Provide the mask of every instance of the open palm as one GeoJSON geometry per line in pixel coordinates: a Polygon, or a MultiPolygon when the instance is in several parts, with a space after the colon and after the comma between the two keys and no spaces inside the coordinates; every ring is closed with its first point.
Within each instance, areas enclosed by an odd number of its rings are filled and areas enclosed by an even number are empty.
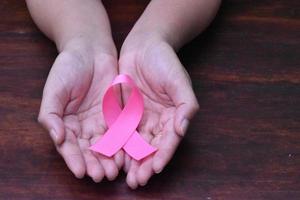
{"type": "MultiPolygon", "coordinates": [[[[150,143],[159,149],[156,153],[139,162],[132,159],[126,155],[125,160],[125,171],[127,171],[127,183],[131,188],[135,188],[139,185],[145,185],[150,177],[155,173],[159,173],[165,166],[169,162],[188,126],[189,121],[198,109],[198,104],[192,89],[189,77],[179,60],[175,52],[168,44],[161,42],[144,46],[136,51],[125,52],[121,57],[119,63],[119,67],[120,73],[129,74],[135,80],[143,95],[145,108],[142,120],[138,128],[139,133],[150,143]]],[[[130,92],[124,86],[122,89],[122,95],[125,102],[130,92]]]]}
{"type": "Polygon", "coordinates": [[[118,174],[119,169],[123,164],[123,152],[119,151],[113,158],[108,158],[99,154],[95,154],[88,149],[90,145],[95,143],[107,129],[102,113],[102,99],[106,89],[117,74],[117,61],[111,56],[105,54],[101,54],[94,56],[83,56],[77,53],[69,53],[63,52],[57,58],[49,74],[44,90],[42,103],[40,111],[39,120],[50,133],[55,143],[57,150],[62,156],[70,169],[76,177],[80,178],[87,174],[96,182],[101,181],[105,175],[110,180],[114,179],[118,174]]]}

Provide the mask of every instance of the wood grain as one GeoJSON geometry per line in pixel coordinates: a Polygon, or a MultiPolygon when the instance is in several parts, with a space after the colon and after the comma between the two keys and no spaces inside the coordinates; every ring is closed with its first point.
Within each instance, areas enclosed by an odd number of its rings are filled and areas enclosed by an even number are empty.
{"type": "MultiPolygon", "coordinates": [[[[23,1],[13,0],[1,0],[0,5],[0,160],[0,199],[163,199],[300,199],[300,36],[300,2],[296,0],[269,0],[253,1],[225,0],[216,19],[207,31],[183,48],[178,54],[191,75],[195,90],[201,106],[201,111],[195,118],[187,134],[171,162],[165,170],[151,179],[147,186],[134,191],[130,190],[125,183],[125,175],[121,174],[115,182],[105,181],[97,185],[88,178],[78,180],[71,174],[53,146],[49,136],[37,123],[36,119],[39,108],[43,86],[52,63],[57,53],[54,45],[40,33],[32,21],[23,1]]],[[[115,40],[118,48],[149,1],[126,0],[122,1],[104,1],[110,17],[115,40]]]]}

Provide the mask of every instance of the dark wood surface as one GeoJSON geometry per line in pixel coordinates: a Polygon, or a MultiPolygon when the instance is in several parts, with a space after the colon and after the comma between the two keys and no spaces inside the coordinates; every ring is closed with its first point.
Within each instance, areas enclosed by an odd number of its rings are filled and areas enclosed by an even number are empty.
{"type": "MultiPolygon", "coordinates": [[[[159,175],[154,176],[146,186],[133,191],[127,187],[123,173],[113,182],[105,181],[96,185],[89,177],[79,180],[73,177],[61,158],[56,152],[48,135],[36,122],[43,86],[52,63],[56,55],[55,46],[40,33],[32,21],[23,1],[15,0],[1,0],[0,5],[0,199],[150,199],[296,199],[300,199],[300,0],[264,0],[256,1],[225,0],[216,19],[206,32],[182,49],[179,53],[183,63],[191,75],[197,96],[201,106],[201,111],[195,118],[186,136],[168,167],[159,175]]],[[[148,1],[129,0],[123,1],[104,1],[111,18],[115,41],[119,47],[135,21],[142,12],[148,1]]]]}

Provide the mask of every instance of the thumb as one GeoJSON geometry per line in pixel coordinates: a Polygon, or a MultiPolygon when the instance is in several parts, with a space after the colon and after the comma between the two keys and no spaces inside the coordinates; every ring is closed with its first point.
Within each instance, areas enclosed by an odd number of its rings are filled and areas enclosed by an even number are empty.
{"type": "Polygon", "coordinates": [[[178,59],[178,63],[175,77],[175,79],[173,75],[172,79],[169,79],[168,83],[168,89],[165,91],[168,91],[168,94],[171,98],[175,104],[176,108],[175,120],[174,124],[176,133],[180,136],[184,136],[184,135],[187,130],[190,121],[199,109],[199,105],[196,97],[193,91],[193,90],[189,75],[181,64],[179,60],[178,59]]]}
{"type": "Polygon", "coordinates": [[[188,128],[190,121],[198,110],[199,108],[199,107],[198,103],[188,104],[190,103],[184,103],[178,106],[176,110],[175,122],[174,124],[176,133],[181,136],[184,136],[188,128]]]}
{"type": "Polygon", "coordinates": [[[64,140],[65,135],[64,132],[64,125],[62,119],[55,113],[42,114],[41,111],[38,118],[39,123],[48,131],[54,143],[58,145],[62,143],[64,140]]]}
{"type": "Polygon", "coordinates": [[[44,88],[42,101],[39,114],[38,120],[41,125],[48,131],[52,139],[56,145],[60,144],[65,140],[64,123],[62,118],[68,99],[68,93],[65,88],[63,83],[61,81],[56,75],[52,73],[53,71],[51,70],[44,88]]]}

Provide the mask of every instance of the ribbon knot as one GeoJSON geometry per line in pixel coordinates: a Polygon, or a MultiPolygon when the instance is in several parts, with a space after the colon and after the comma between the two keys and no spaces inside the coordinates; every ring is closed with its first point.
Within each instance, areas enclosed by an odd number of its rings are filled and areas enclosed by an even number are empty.
{"type": "Polygon", "coordinates": [[[103,111],[104,119],[108,127],[108,129],[102,138],[101,138],[94,144],[89,149],[109,157],[113,156],[116,153],[122,148],[124,149],[126,153],[136,160],[139,160],[144,158],[156,151],[156,148],[147,143],[140,135],[136,130],[140,121],[141,120],[144,108],[143,102],[143,98],[138,88],[132,79],[128,75],[122,74],[116,77],[113,81],[111,85],[107,90],[103,98],[103,111]],[[126,104],[122,110],[121,106],[119,104],[114,91],[113,87],[118,84],[124,84],[122,83],[129,85],[131,88],[131,93],[126,104]]]}

